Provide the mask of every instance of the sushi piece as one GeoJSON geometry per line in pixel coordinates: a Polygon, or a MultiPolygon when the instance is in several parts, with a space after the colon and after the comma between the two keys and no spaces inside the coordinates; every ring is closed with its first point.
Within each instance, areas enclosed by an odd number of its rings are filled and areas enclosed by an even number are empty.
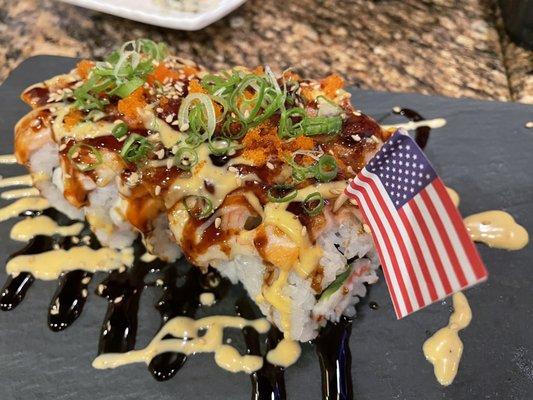
{"type": "Polygon", "coordinates": [[[73,218],[86,219],[103,245],[119,248],[128,247],[139,234],[150,252],[169,262],[183,254],[190,263],[206,272],[210,265],[234,283],[241,282],[261,310],[290,339],[305,341],[312,339],[327,321],[338,321],[342,314],[354,315],[356,301],[367,292],[365,285],[376,282],[378,262],[368,227],[364,225],[358,206],[343,194],[347,184],[373,156],[392,133],[350,105],[350,94],[343,89],[343,80],[334,74],[321,80],[304,79],[289,69],[276,76],[268,67],[237,68],[210,74],[195,63],[167,55],[164,45],[144,39],[127,43],[102,62],[81,61],[74,71],[28,88],[21,96],[34,109],[17,124],[15,135],[16,156],[32,171],[37,189],[58,209],[73,218]]]}

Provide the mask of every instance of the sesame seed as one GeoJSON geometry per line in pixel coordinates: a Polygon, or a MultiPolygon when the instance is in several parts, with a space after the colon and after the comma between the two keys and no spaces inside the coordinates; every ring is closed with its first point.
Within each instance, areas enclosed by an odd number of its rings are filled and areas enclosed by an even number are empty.
{"type": "Polygon", "coordinates": [[[91,281],[91,277],[86,277],[82,279],[81,282],[81,283],[85,285],[89,283],[91,281]]]}
{"type": "Polygon", "coordinates": [[[82,289],[82,297],[84,297],[84,298],[88,296],[88,292],[87,289],[82,289]]]}
{"type": "Polygon", "coordinates": [[[367,224],[363,224],[363,228],[365,232],[370,233],[371,233],[371,229],[370,228],[367,224]]]}
{"type": "Polygon", "coordinates": [[[157,114],[158,113],[162,113],[164,111],[163,108],[159,107],[157,108],[156,109],[157,114]]]}
{"type": "Polygon", "coordinates": [[[351,135],[352,139],[355,141],[360,141],[361,139],[361,137],[357,134],[355,135],[351,135]]]}
{"type": "Polygon", "coordinates": [[[174,114],[169,114],[165,119],[165,120],[167,123],[171,123],[172,122],[174,118],[174,114]]]}
{"type": "Polygon", "coordinates": [[[118,296],[120,297],[117,297],[112,301],[116,304],[120,303],[123,299],[123,296],[118,296]]]}
{"type": "Polygon", "coordinates": [[[273,170],[274,170],[275,167],[274,166],[271,162],[267,162],[266,165],[268,169],[273,170]]]}
{"type": "Polygon", "coordinates": [[[156,152],[155,153],[158,159],[163,159],[165,154],[165,150],[163,149],[161,149],[156,152]]]}
{"type": "Polygon", "coordinates": [[[161,187],[158,185],[156,185],[155,188],[155,195],[158,196],[161,192],[161,187]]]}
{"type": "Polygon", "coordinates": [[[392,111],[395,113],[400,113],[401,111],[401,107],[397,106],[396,106],[392,108],[392,111]]]}
{"type": "Polygon", "coordinates": [[[238,169],[236,167],[232,166],[230,166],[229,168],[228,166],[228,171],[231,172],[238,173],[238,169]]]}
{"type": "Polygon", "coordinates": [[[180,127],[180,131],[182,131],[182,132],[187,130],[189,129],[189,125],[190,124],[186,123],[181,126],[180,127]]]}
{"type": "Polygon", "coordinates": [[[215,228],[219,229],[218,228],[220,227],[221,223],[221,218],[219,217],[217,217],[214,222],[215,228]]]}
{"type": "Polygon", "coordinates": [[[525,126],[526,128],[531,129],[533,128],[533,121],[530,121],[526,123],[525,126]]]}
{"type": "Polygon", "coordinates": [[[32,121],[30,124],[31,127],[35,127],[39,126],[41,122],[39,118],[37,118],[33,120],[32,121]]]}
{"type": "Polygon", "coordinates": [[[72,238],[71,236],[71,241],[73,244],[77,244],[81,241],[80,240],[78,237],[74,236],[72,238]]]}
{"type": "Polygon", "coordinates": [[[166,163],[167,170],[168,169],[170,169],[173,165],[173,159],[171,158],[169,158],[166,163]]]}
{"type": "Polygon", "coordinates": [[[59,150],[62,151],[66,149],[67,145],[64,143],[59,146],[59,150]]]}

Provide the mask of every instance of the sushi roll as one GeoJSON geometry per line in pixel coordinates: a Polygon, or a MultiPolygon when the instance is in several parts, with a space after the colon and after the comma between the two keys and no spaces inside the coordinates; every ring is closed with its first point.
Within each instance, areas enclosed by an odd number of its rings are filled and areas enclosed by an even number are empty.
{"type": "Polygon", "coordinates": [[[116,248],[129,247],[139,234],[150,253],[170,262],[183,254],[190,263],[205,272],[211,266],[234,283],[241,283],[266,317],[291,339],[302,341],[312,340],[327,321],[338,321],[342,314],[353,315],[355,303],[377,279],[378,261],[369,229],[363,222],[359,208],[343,194],[346,186],[375,154],[392,133],[350,105],[350,94],[343,89],[344,81],[335,74],[320,80],[305,79],[290,69],[275,75],[268,67],[238,68],[212,73],[187,60],[168,55],[164,45],[144,39],[126,43],[101,62],[82,60],[73,71],[26,89],[21,98],[34,108],[16,126],[15,141],[17,159],[29,168],[37,188],[56,207],[71,218],[86,219],[102,244],[116,248]]]}

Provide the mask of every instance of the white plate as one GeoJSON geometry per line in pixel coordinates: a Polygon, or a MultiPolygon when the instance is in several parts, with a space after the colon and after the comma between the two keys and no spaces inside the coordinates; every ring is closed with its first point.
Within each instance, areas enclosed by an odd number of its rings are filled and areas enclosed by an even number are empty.
{"type": "Polygon", "coordinates": [[[180,30],[198,30],[220,19],[244,3],[247,0],[219,0],[218,5],[205,11],[195,13],[191,12],[182,12],[169,6],[165,6],[159,0],[59,0],[64,2],[133,20],[149,24],[180,30]]]}

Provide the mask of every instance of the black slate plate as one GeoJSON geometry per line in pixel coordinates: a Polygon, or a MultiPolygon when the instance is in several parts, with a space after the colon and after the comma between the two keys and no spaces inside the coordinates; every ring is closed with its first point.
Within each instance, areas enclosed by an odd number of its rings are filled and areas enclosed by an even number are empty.
{"type": "MultiPolygon", "coordinates": [[[[436,304],[401,321],[396,321],[384,282],[380,281],[359,308],[359,316],[354,323],[351,342],[354,395],[355,399],[529,399],[533,397],[533,288],[533,253],[531,244],[522,251],[510,252],[481,247],[481,253],[490,272],[489,282],[467,291],[474,317],[470,326],[460,334],[466,346],[458,375],[452,387],[442,388],[434,379],[432,367],[424,358],[420,347],[428,335],[446,324],[449,316],[450,301],[436,304]],[[369,309],[368,301],[376,301],[381,307],[377,310],[369,309]]],[[[135,399],[245,399],[250,397],[250,381],[247,375],[228,373],[217,368],[210,355],[193,356],[180,373],[170,381],[159,383],[152,379],[144,366],[139,364],[109,371],[95,371],[90,364],[96,353],[100,324],[105,314],[105,302],[92,294],[83,313],[73,326],[61,333],[53,333],[46,327],[46,311],[56,282],[37,282],[30,290],[25,301],[13,312],[0,312],[0,399],[89,399],[112,400],[135,399]]],[[[397,105],[418,110],[426,118],[445,117],[448,125],[433,132],[426,152],[446,183],[461,194],[461,209],[464,215],[488,209],[505,209],[533,233],[533,130],[524,128],[526,122],[533,119],[533,107],[525,105],[416,95],[369,92],[354,89],[352,103],[378,119],[397,105]]],[[[67,70],[74,65],[76,60],[49,56],[39,56],[23,62],[0,87],[0,126],[2,133],[1,153],[12,152],[12,132],[14,124],[28,109],[17,97],[26,86],[67,70]]],[[[286,370],[288,399],[321,399],[320,373],[316,355],[311,345],[306,345],[304,353],[297,365],[286,370]]],[[[144,346],[157,330],[159,317],[152,307],[155,295],[147,290],[142,302],[138,346],[144,346]]],[[[0,224],[0,235],[6,239],[0,243],[3,260],[21,244],[7,240],[11,222],[0,224]]],[[[241,289],[234,288],[228,298],[208,312],[229,314],[241,289]]],[[[8,176],[23,171],[20,167],[0,166],[2,176],[8,176]]],[[[239,342],[239,332],[232,336],[239,342]]],[[[0,280],[6,276],[2,270],[0,280]]]]}

